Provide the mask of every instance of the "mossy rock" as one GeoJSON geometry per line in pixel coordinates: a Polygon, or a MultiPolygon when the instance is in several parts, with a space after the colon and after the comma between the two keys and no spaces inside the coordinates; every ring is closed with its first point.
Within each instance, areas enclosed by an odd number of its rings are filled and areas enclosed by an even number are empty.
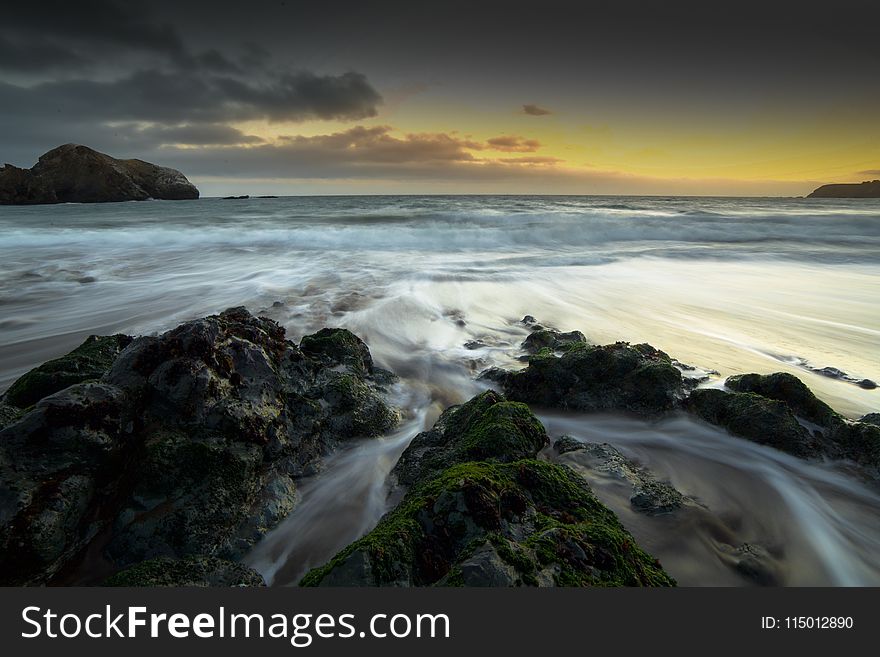
{"type": "Polygon", "coordinates": [[[488,391],[444,412],[431,430],[416,436],[393,471],[400,483],[411,486],[399,505],[382,519],[374,530],[342,551],[326,565],[307,574],[302,585],[412,586],[445,585],[490,586],[546,585],[587,586],[672,585],[672,581],[655,560],[639,548],[614,515],[595,498],[585,481],[569,468],[534,460],[548,439],[543,426],[524,404],[508,401],[499,393],[488,391]]]}
{"type": "Polygon", "coordinates": [[[91,335],[80,346],[62,357],[48,361],[26,373],[12,384],[3,397],[7,404],[23,409],[31,406],[44,397],[79,383],[96,380],[107,372],[118,355],[133,339],[125,335],[99,336],[91,335]]]}
{"type": "Polygon", "coordinates": [[[266,585],[260,574],[245,565],[211,557],[193,556],[181,559],[163,557],[142,562],[117,573],[106,580],[103,586],[114,587],[260,587],[266,585]]]}
{"type": "Polygon", "coordinates": [[[340,328],[324,328],[314,334],[303,337],[300,343],[300,348],[303,353],[313,357],[317,356],[332,363],[345,365],[360,374],[371,374],[373,370],[373,362],[367,345],[358,337],[349,330],[340,328]]]}
{"type": "Polygon", "coordinates": [[[563,350],[576,345],[585,345],[587,342],[586,337],[579,331],[561,332],[554,329],[541,328],[532,332],[522,343],[521,347],[527,352],[532,354],[545,353],[544,350],[549,350],[550,354],[554,351],[563,350]]]}
{"type": "Polygon", "coordinates": [[[631,345],[623,342],[601,346],[593,346],[575,342],[560,356],[544,351],[530,358],[528,368],[496,378],[509,399],[535,405],[588,412],[603,411],[622,411],[651,416],[673,409],[684,394],[681,374],[667,354],[648,345],[631,345]]]}
{"type": "Polygon", "coordinates": [[[452,585],[529,585],[584,586],[671,586],[675,583],[655,559],[639,547],[614,514],[597,500],[583,479],[568,468],[532,459],[505,463],[469,462],[452,466],[435,477],[414,487],[394,510],[385,516],[374,530],[336,555],[328,564],[307,574],[300,585],[409,586],[452,585]],[[493,578],[468,581],[475,571],[475,561],[485,562],[487,544],[507,567],[495,561],[493,578]]]}
{"type": "Polygon", "coordinates": [[[737,392],[749,392],[786,403],[794,414],[822,427],[829,428],[839,423],[842,419],[832,408],[817,398],[807,386],[798,378],[788,373],[780,372],[766,375],[748,374],[729,377],[724,384],[729,388],[737,392]]]}
{"type": "Polygon", "coordinates": [[[727,392],[716,389],[696,389],[689,397],[686,405],[689,410],[708,422],[724,427],[733,434],[760,444],[768,445],[800,457],[808,457],[815,456],[819,448],[816,440],[799,422],[786,403],[749,392],[727,392]]]}
{"type": "Polygon", "coordinates": [[[549,441],[544,427],[525,404],[507,401],[501,394],[494,391],[486,391],[460,406],[452,407],[443,413],[433,429],[416,436],[402,455],[394,471],[401,484],[410,485],[417,481],[435,475],[452,464],[470,461],[507,462],[534,457],[549,441]]]}

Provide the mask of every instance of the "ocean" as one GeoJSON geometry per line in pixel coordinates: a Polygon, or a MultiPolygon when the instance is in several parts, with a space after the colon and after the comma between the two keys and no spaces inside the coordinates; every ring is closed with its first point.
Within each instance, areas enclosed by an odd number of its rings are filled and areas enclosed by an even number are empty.
{"type": "MultiPolygon", "coordinates": [[[[464,401],[486,386],[475,375],[489,366],[519,367],[516,348],[527,333],[520,320],[525,314],[562,330],[580,329],[592,343],[647,342],[701,371],[717,371],[709,386],[734,373],[788,371],[800,377],[822,399],[851,419],[880,409],[880,392],[815,371],[832,366],[856,380],[880,378],[880,201],[750,198],[464,196],[374,196],[142,202],[0,208],[0,391],[33,366],[71,350],[89,334],[162,332],[184,321],[240,305],[279,321],[293,340],[327,325],[348,327],[367,342],[377,363],[401,376],[394,400],[408,411],[403,428],[385,439],[359,445],[330,459],[324,473],[302,485],[302,505],[247,557],[274,584],[294,584],[307,567],[321,564],[339,548],[370,529],[386,509],[384,478],[413,434],[431,424],[444,407],[464,401]]],[[[612,486],[596,485],[597,493],[682,584],[743,584],[724,563],[728,548],[757,543],[770,552],[784,584],[880,585],[880,495],[837,464],[808,462],[730,436],[684,415],[649,423],[621,417],[541,414],[551,433],[609,442],[714,511],[711,520],[681,528],[634,514],[612,486]]]]}

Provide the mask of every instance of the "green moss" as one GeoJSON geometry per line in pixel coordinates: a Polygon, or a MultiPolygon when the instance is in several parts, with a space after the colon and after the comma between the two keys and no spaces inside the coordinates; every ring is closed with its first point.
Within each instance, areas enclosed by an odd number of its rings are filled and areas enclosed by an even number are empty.
{"type": "Polygon", "coordinates": [[[559,358],[545,350],[530,358],[528,367],[505,377],[503,383],[505,392],[510,399],[537,405],[584,411],[620,410],[646,415],[652,415],[673,409],[683,394],[681,374],[666,354],[647,345],[630,346],[626,343],[599,346],[589,345],[583,342],[575,342],[562,349],[559,358]]]}
{"type": "Polygon", "coordinates": [[[256,587],[265,585],[261,576],[255,571],[241,564],[210,557],[195,556],[182,559],[162,558],[153,559],[136,564],[108,578],[103,585],[110,587],[164,587],[179,586],[183,587],[236,586],[256,587]]]}
{"type": "Polygon", "coordinates": [[[303,337],[300,343],[300,349],[308,355],[323,357],[337,363],[343,364],[362,374],[370,374],[373,370],[373,362],[366,344],[351,332],[346,329],[336,328],[324,328],[314,334],[303,337]]]}
{"type": "Polygon", "coordinates": [[[416,585],[432,584],[449,573],[453,574],[476,540],[491,540],[504,561],[516,568],[525,583],[537,583],[537,569],[551,567],[561,573],[557,578],[560,585],[670,585],[674,583],[653,558],[639,548],[614,515],[594,497],[584,482],[572,470],[544,462],[529,459],[510,463],[468,462],[454,465],[436,477],[412,489],[397,508],[385,516],[374,530],[342,551],[326,565],[310,572],[300,583],[305,586],[318,585],[333,570],[342,566],[353,552],[363,552],[368,558],[374,583],[381,585],[405,579],[416,585]],[[528,523],[521,522],[530,507],[537,512],[540,522],[524,542],[500,531],[501,527],[516,525],[528,533],[528,523]],[[424,552],[431,551],[432,563],[426,568],[424,552]],[[436,569],[438,562],[445,566],[440,572],[436,569]]]}
{"type": "Polygon", "coordinates": [[[722,426],[735,435],[803,457],[815,455],[816,445],[806,429],[802,427],[785,403],[748,392],[744,393],[735,392],[729,393],[715,389],[697,389],[692,393],[687,402],[688,408],[706,421],[722,426]]]}
{"type": "Polygon", "coordinates": [[[131,342],[131,338],[125,335],[99,336],[92,335],[78,347],[64,356],[46,362],[22,376],[11,385],[4,397],[5,402],[21,409],[29,407],[45,397],[75,384],[98,379],[109,370],[118,353],[131,342]]]}
{"type": "Polygon", "coordinates": [[[727,379],[726,386],[734,391],[755,393],[767,398],[776,400],[786,403],[793,413],[820,426],[828,428],[835,426],[843,421],[842,417],[829,406],[817,398],[807,386],[798,378],[790,374],[781,372],[767,375],[749,374],[734,376],[727,379]]]}

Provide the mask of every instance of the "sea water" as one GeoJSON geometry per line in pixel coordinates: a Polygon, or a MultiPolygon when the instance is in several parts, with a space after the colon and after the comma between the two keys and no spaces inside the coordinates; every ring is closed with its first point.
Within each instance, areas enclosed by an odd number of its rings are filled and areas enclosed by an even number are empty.
{"type": "MultiPolygon", "coordinates": [[[[293,340],[327,325],[348,327],[368,342],[376,362],[401,376],[396,401],[408,412],[402,429],[385,439],[357,445],[329,460],[324,473],[302,485],[303,503],[248,558],[275,584],[295,583],[301,574],[371,528],[385,510],[384,478],[413,434],[431,424],[444,407],[464,401],[485,387],[474,378],[486,366],[518,367],[517,347],[528,332],[519,321],[526,313],[561,330],[581,329],[591,342],[648,342],[687,364],[719,373],[713,385],[735,373],[788,371],[802,378],[819,396],[849,418],[880,410],[880,393],[814,371],[833,366],[856,380],[880,378],[880,200],[855,200],[620,197],[402,196],[398,197],[325,197],[0,207],[0,391],[34,365],[69,351],[91,333],[155,333],[238,304],[279,321],[293,340]]],[[[707,521],[682,527],[631,513],[625,501],[596,482],[596,491],[683,584],[744,584],[724,563],[725,550],[738,542],[771,546],[784,584],[880,584],[880,496],[835,464],[804,462],[750,443],[683,416],[650,423],[612,416],[543,416],[551,434],[610,442],[723,517],[724,532],[707,521]]]]}

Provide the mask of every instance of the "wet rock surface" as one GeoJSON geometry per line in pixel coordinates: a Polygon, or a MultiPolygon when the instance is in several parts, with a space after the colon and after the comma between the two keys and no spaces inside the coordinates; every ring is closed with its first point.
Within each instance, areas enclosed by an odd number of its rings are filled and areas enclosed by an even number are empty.
{"type": "Polygon", "coordinates": [[[524,405],[508,401],[491,390],[445,412],[433,429],[420,435],[405,452],[395,470],[398,480],[411,486],[402,500],[370,533],[341,551],[326,565],[312,571],[300,582],[304,585],[343,586],[532,586],[637,585],[666,586],[675,584],[655,559],[643,551],[611,511],[597,500],[582,477],[569,468],[535,459],[547,439],[540,423],[524,405]]]}
{"type": "Polygon", "coordinates": [[[245,565],[211,557],[190,557],[178,559],[163,557],[142,562],[113,575],[104,582],[104,586],[119,587],[258,587],[266,585],[261,575],[245,565]]]}
{"type": "Polygon", "coordinates": [[[485,378],[495,381],[509,399],[543,407],[587,412],[606,411],[620,411],[646,416],[656,415],[674,408],[685,393],[681,374],[667,354],[646,344],[633,345],[623,342],[600,346],[589,345],[584,342],[576,341],[569,344],[561,356],[547,349],[531,357],[527,367],[515,372],[491,371],[484,374],[485,378]]]}
{"type": "MultiPolygon", "coordinates": [[[[214,316],[188,322],[160,336],[135,338],[109,363],[96,357],[84,359],[90,365],[74,372],[94,378],[106,364],[110,366],[96,382],[80,382],[46,396],[27,409],[17,409],[0,436],[0,578],[11,585],[48,583],[62,569],[70,570],[85,547],[100,539],[101,553],[113,569],[158,557],[214,556],[236,560],[291,510],[296,502],[295,478],[316,471],[322,457],[350,438],[377,436],[395,426],[400,415],[384,401],[383,389],[394,377],[373,367],[367,346],[345,329],[329,329],[303,339],[303,349],[286,339],[282,328],[270,319],[252,317],[244,308],[234,308],[214,316]]],[[[58,362],[80,362],[82,348],[99,346],[102,357],[113,350],[93,340],[58,362]]],[[[69,373],[70,366],[33,371],[22,378],[33,381],[36,374],[69,373]]],[[[9,389],[32,391],[35,387],[17,382],[9,389]]]]}
{"type": "Polygon", "coordinates": [[[630,502],[633,510],[648,515],[656,515],[673,512],[691,501],[670,484],[660,480],[647,470],[639,466],[610,444],[581,442],[569,436],[563,436],[554,442],[554,450],[561,455],[570,454],[568,458],[575,459],[578,464],[598,473],[601,473],[627,483],[631,487],[630,502]]]}
{"type": "Polygon", "coordinates": [[[825,457],[850,460],[876,471],[880,464],[880,427],[868,421],[849,421],[816,397],[802,381],[789,373],[775,373],[770,375],[746,374],[728,378],[725,385],[734,392],[711,389],[698,389],[691,394],[686,403],[686,407],[703,419],[724,427],[734,434],[762,444],[767,444],[800,457],[807,458],[825,457]]]}

